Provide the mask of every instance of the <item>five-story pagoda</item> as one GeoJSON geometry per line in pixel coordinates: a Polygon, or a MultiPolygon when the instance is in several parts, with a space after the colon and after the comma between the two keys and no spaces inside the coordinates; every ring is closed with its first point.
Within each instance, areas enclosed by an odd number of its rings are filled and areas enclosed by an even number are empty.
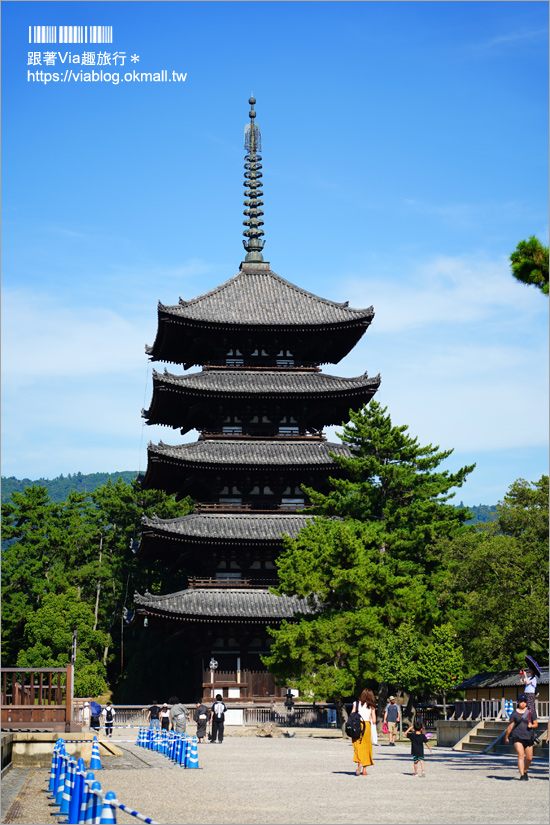
{"type": "Polygon", "coordinates": [[[180,429],[182,435],[195,428],[200,432],[198,441],[178,445],[150,444],[143,486],[200,500],[194,513],[175,520],[143,519],[139,556],[187,571],[188,589],[167,595],[135,594],[136,612],[155,627],[167,629],[173,644],[184,643],[193,649],[195,690],[210,698],[212,688],[209,662],[212,657],[219,663],[215,687],[228,699],[251,701],[281,695],[259,658],[269,650],[270,638],[266,629],[307,609],[297,598],[274,596],[268,588],[276,583],[276,558],[282,548],[282,534],[294,536],[307,522],[302,483],[323,491],[328,476],[339,472],[329,453],[348,454],[348,447],[327,442],[322,428],[347,420],[350,407],[356,409],[368,402],[377,390],[381,378],[368,379],[367,374],[348,379],[322,373],[319,364],[339,362],[364,334],[374,315],[372,308],[356,309],[318,297],[277,276],[263,259],[261,133],[255,121],[254,98],[250,98],[250,122],[245,129],[245,257],[236,276],[201,296],[169,307],[159,303],[157,336],[154,345],[145,349],[152,360],[179,364],[186,370],[198,366],[202,370],[175,374],[153,372],[153,394],[150,408],[142,413],[149,424],[161,424],[180,429]]]}

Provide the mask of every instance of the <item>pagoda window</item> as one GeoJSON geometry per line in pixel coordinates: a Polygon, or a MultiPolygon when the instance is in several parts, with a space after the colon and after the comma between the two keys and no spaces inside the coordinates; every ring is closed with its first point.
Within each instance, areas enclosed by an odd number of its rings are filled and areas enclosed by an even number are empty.
{"type": "Polygon", "coordinates": [[[283,495],[281,502],[281,508],[288,510],[294,510],[303,508],[305,505],[305,500],[303,496],[287,497],[283,495]]]}
{"type": "Polygon", "coordinates": [[[239,435],[243,433],[241,419],[235,415],[234,416],[228,415],[223,423],[222,429],[222,433],[228,435],[239,435]]]}
{"type": "Polygon", "coordinates": [[[268,485],[265,485],[263,489],[263,494],[266,495],[274,495],[274,493],[268,485]]]}
{"type": "Polygon", "coordinates": [[[230,349],[226,354],[226,366],[241,366],[244,364],[244,360],[242,356],[242,352],[238,349],[230,349]]]}
{"type": "Polygon", "coordinates": [[[254,352],[250,353],[252,357],[260,357],[258,356],[264,357],[268,357],[268,354],[263,347],[259,348],[256,348],[254,352]]]}
{"type": "Polygon", "coordinates": [[[294,357],[292,351],[282,349],[281,351],[277,353],[276,360],[276,366],[294,366],[294,357]]]}
{"type": "Polygon", "coordinates": [[[259,423],[259,419],[258,415],[255,415],[250,421],[250,423],[255,424],[259,423]]]}
{"type": "Polygon", "coordinates": [[[262,423],[271,423],[271,420],[265,415],[263,415],[262,418],[262,423]]]}
{"type": "Polygon", "coordinates": [[[259,485],[256,484],[251,490],[250,493],[250,495],[258,495],[260,494],[260,490],[259,485]]]}
{"type": "Polygon", "coordinates": [[[284,436],[294,436],[299,435],[299,429],[297,425],[293,426],[279,426],[279,435],[284,436]]]}

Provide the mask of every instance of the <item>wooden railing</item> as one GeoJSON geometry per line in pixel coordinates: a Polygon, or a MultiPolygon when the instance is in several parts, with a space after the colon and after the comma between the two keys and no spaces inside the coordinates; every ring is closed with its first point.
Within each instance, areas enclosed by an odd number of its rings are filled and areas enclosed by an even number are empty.
{"type": "Polygon", "coordinates": [[[264,440],[275,441],[280,440],[286,442],[292,440],[300,441],[304,440],[327,441],[326,437],[322,431],[315,433],[283,434],[284,433],[268,434],[233,433],[235,434],[202,430],[199,436],[199,440],[214,439],[264,440]]]}
{"type": "Polygon", "coordinates": [[[3,729],[15,729],[23,727],[46,728],[64,730],[70,725],[72,717],[72,698],[73,666],[69,665],[65,668],[2,668],[1,723],[3,729]]]}
{"type": "Polygon", "coordinates": [[[307,505],[295,503],[281,503],[270,506],[260,505],[254,506],[250,503],[229,504],[227,503],[200,503],[195,505],[194,513],[209,512],[251,512],[259,514],[282,512],[292,512],[303,511],[308,509],[307,505]]]}
{"type": "Polygon", "coordinates": [[[225,701],[241,702],[245,699],[249,701],[269,699],[273,697],[278,698],[283,697],[286,693],[286,689],[277,685],[272,675],[266,671],[252,671],[245,669],[238,671],[226,671],[216,670],[212,682],[210,670],[204,670],[203,675],[203,691],[205,698],[210,699],[211,690],[222,693],[225,701]],[[228,688],[239,688],[240,697],[228,697],[228,688]]]}
{"type": "Polygon", "coordinates": [[[245,587],[258,587],[265,588],[277,585],[277,580],[275,577],[270,579],[248,578],[238,578],[194,577],[189,577],[188,582],[189,589],[205,587],[210,587],[214,588],[221,587],[228,587],[232,588],[245,587]]]}

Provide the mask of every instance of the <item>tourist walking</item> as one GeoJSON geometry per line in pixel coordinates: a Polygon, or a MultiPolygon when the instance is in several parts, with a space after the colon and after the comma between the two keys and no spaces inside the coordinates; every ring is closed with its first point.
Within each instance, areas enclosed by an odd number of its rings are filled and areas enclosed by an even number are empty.
{"type": "Polygon", "coordinates": [[[100,725],[100,717],[102,714],[102,709],[100,704],[94,701],[90,702],[90,711],[91,715],[90,724],[91,729],[99,733],[100,725]]]}
{"type": "Polygon", "coordinates": [[[216,694],[216,701],[212,706],[210,718],[212,727],[211,730],[211,743],[216,743],[216,737],[220,745],[223,741],[224,729],[225,713],[227,709],[226,705],[223,702],[223,698],[221,694],[216,694]]]}
{"type": "Polygon", "coordinates": [[[168,731],[170,726],[170,711],[168,707],[167,703],[164,703],[161,709],[159,714],[161,729],[168,731]]]}
{"type": "Polygon", "coordinates": [[[101,713],[104,719],[105,735],[108,736],[112,736],[114,719],[116,713],[111,703],[108,703],[101,713]]]}
{"type": "Polygon", "coordinates": [[[177,696],[172,696],[169,700],[169,704],[171,705],[170,714],[170,720],[172,727],[172,729],[181,734],[185,733],[188,719],[190,715],[188,710],[179,700],[177,696]]]}
{"type": "Polygon", "coordinates": [[[358,702],[354,702],[352,708],[352,712],[357,712],[361,719],[361,734],[359,738],[353,741],[353,749],[354,753],[353,760],[357,764],[356,775],[368,775],[366,770],[367,766],[373,765],[371,724],[376,722],[375,700],[372,691],[365,689],[361,694],[358,702]]]}
{"type": "Polygon", "coordinates": [[[520,670],[520,680],[524,685],[523,693],[526,697],[528,707],[531,711],[535,711],[535,701],[537,690],[537,682],[540,675],[540,669],[538,665],[532,657],[526,655],[526,660],[528,664],[527,675],[524,670],[520,670]]]}
{"type": "Polygon", "coordinates": [[[201,700],[197,698],[196,703],[196,708],[194,712],[194,720],[197,725],[197,731],[196,733],[199,743],[204,743],[206,737],[206,733],[209,716],[209,710],[207,706],[203,704],[201,700]]]}
{"type": "Polygon", "coordinates": [[[431,754],[432,751],[423,728],[423,724],[421,720],[416,720],[413,725],[408,728],[404,735],[411,741],[411,754],[413,758],[414,768],[414,775],[418,776],[418,766],[420,763],[421,771],[421,776],[425,777],[424,760],[424,744],[426,744],[431,754]]]}
{"type": "Polygon", "coordinates": [[[516,710],[511,714],[510,723],[506,730],[505,739],[505,743],[512,742],[517,754],[518,767],[521,780],[528,781],[528,770],[533,757],[533,749],[535,730],[538,726],[537,715],[535,710],[531,710],[527,704],[527,697],[523,694],[518,697],[516,710]]]}
{"type": "Polygon", "coordinates": [[[154,700],[153,704],[148,710],[147,717],[147,721],[149,724],[149,728],[159,730],[160,728],[160,724],[159,720],[160,714],[160,709],[157,704],[157,700],[154,700]]]}
{"type": "Polygon", "coordinates": [[[91,716],[90,707],[90,703],[85,701],[83,708],[82,715],[82,720],[83,728],[87,731],[90,727],[91,716]]]}
{"type": "Polygon", "coordinates": [[[400,712],[399,708],[395,703],[395,696],[389,696],[389,703],[386,707],[383,720],[387,725],[389,733],[389,745],[394,747],[398,728],[398,724],[400,720],[400,712]]]}

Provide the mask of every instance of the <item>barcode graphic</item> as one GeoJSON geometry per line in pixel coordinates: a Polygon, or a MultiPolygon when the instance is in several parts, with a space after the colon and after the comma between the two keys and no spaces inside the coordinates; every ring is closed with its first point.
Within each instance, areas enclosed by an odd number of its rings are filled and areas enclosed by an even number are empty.
{"type": "Polygon", "coordinates": [[[113,43],[113,30],[112,26],[29,26],[29,43],[113,43]]]}

